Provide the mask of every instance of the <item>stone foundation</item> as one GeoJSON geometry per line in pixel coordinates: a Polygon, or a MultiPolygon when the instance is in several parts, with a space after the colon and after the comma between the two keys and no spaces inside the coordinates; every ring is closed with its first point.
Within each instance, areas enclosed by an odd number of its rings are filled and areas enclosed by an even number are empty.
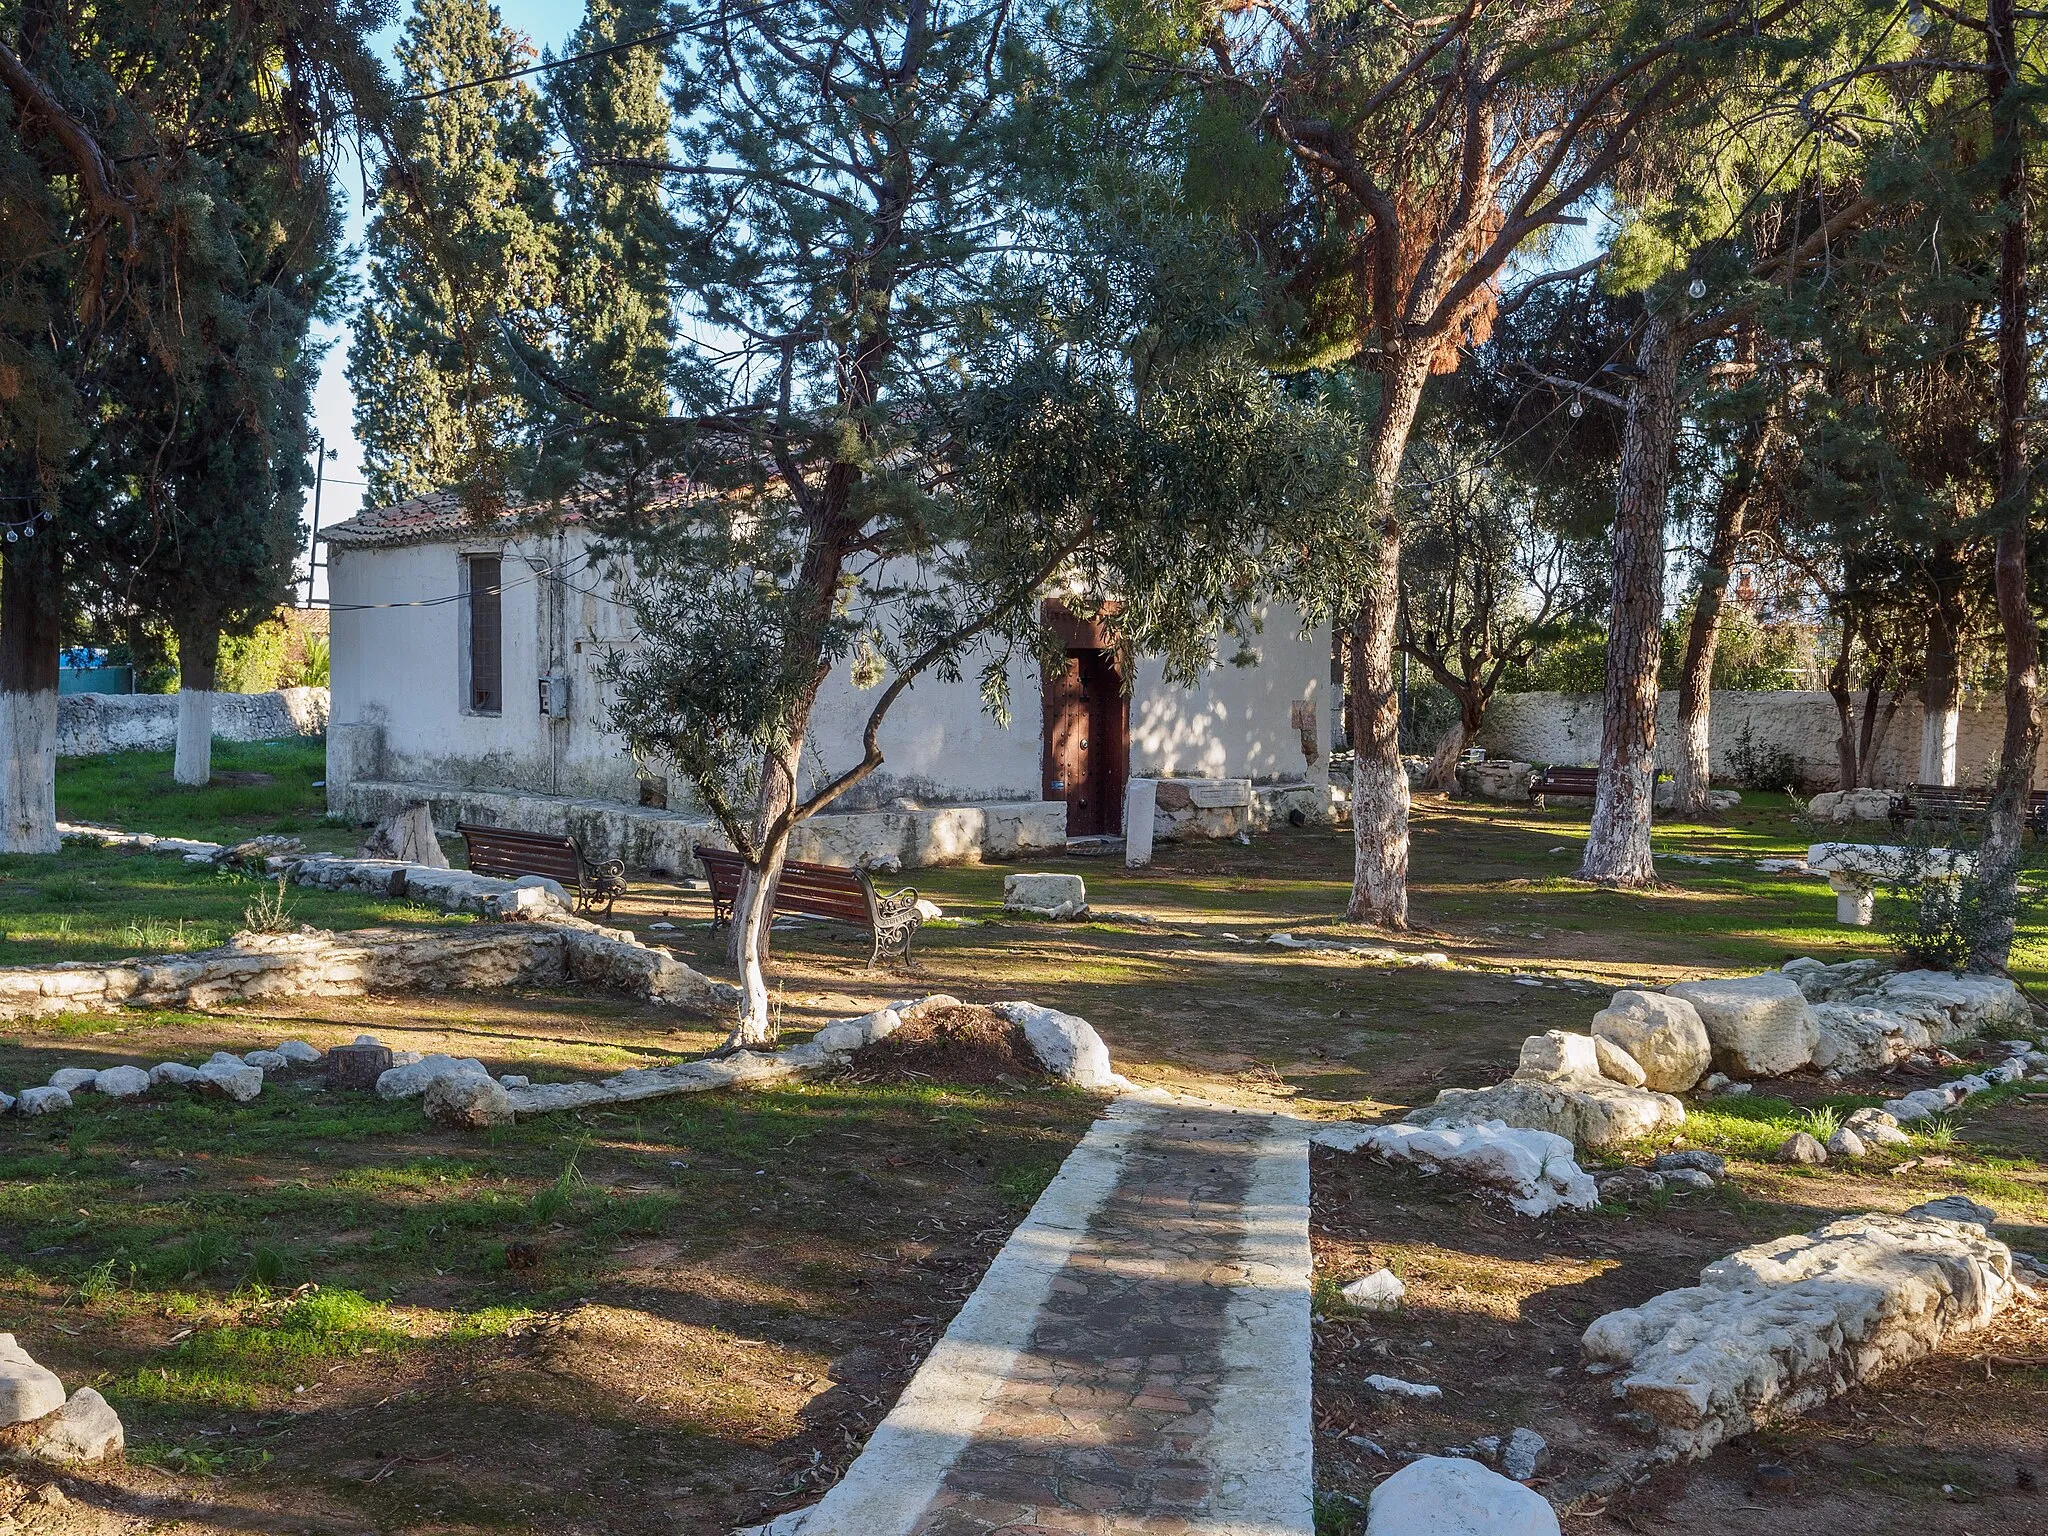
{"type": "MultiPolygon", "coordinates": [[[[622,859],[629,868],[659,875],[702,875],[689,851],[696,842],[725,848],[729,841],[710,819],[698,814],[592,799],[578,799],[432,782],[358,780],[330,789],[330,809],[359,823],[372,824],[416,801],[426,801],[438,831],[450,836],[460,820],[574,837],[591,860],[622,859]]],[[[1002,801],[977,804],[826,814],[801,823],[792,836],[791,856],[802,861],[883,870],[1004,860],[1066,847],[1066,804],[1053,801],[1002,801]]]]}
{"type": "Polygon", "coordinates": [[[215,1009],[223,1004],[420,991],[471,990],[578,983],[611,993],[716,1018],[732,1013],[737,991],[618,931],[576,922],[520,922],[425,930],[370,929],[342,934],[310,929],[284,934],[239,933],[224,947],[187,955],[144,957],[108,963],[73,962],[41,967],[0,967],[0,1021],[78,1013],[116,1013],[128,1008],[215,1009]]]}

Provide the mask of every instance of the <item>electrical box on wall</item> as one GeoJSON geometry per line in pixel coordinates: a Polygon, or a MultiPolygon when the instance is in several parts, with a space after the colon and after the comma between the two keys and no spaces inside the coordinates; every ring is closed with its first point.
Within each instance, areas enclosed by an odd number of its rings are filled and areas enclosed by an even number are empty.
{"type": "Polygon", "coordinates": [[[538,679],[539,711],[543,715],[566,719],[569,709],[569,680],[567,674],[558,672],[544,675],[538,679]]]}

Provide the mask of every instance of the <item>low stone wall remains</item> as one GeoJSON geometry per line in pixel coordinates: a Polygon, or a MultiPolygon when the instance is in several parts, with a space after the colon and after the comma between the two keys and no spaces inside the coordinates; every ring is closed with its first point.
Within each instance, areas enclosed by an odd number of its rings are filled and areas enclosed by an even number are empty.
{"type": "MultiPolygon", "coordinates": [[[[1790,752],[1796,761],[1800,786],[1808,791],[1839,786],[1838,719],[1832,697],[1821,691],[1716,692],[1712,695],[1710,765],[1717,779],[1733,776],[1729,754],[1746,729],[1757,746],[1790,752]]],[[[1597,694],[1534,692],[1499,696],[1493,702],[1477,741],[1493,754],[1545,765],[1589,765],[1597,762],[1602,730],[1603,699],[1597,694]]],[[[1984,777],[1997,764],[2004,726],[2002,700],[1967,700],[1958,717],[1958,781],[1968,784],[1984,777]]],[[[1916,699],[1904,701],[1887,729],[1870,781],[1882,786],[1909,786],[1918,780],[1922,712],[1916,699]]],[[[1660,769],[1672,770],[1678,749],[1676,693],[1668,690],[1660,695],[1655,758],[1660,769]]]]}
{"type": "MultiPolygon", "coordinates": [[[[164,750],[175,746],[178,711],[177,694],[78,694],[59,698],[58,751],[60,756],[87,756],[126,750],[164,750]]],[[[300,687],[255,694],[217,693],[213,695],[213,736],[225,740],[252,741],[323,735],[326,730],[329,710],[329,689],[300,687]]]]}
{"type": "Polygon", "coordinates": [[[393,993],[575,984],[708,1017],[730,1016],[739,994],[626,933],[576,921],[492,923],[423,930],[375,929],[341,932],[306,929],[284,934],[238,933],[225,947],[188,954],[0,969],[0,1021],[78,1013],[115,1013],[130,1008],[214,1009],[224,1004],[393,993]]]}

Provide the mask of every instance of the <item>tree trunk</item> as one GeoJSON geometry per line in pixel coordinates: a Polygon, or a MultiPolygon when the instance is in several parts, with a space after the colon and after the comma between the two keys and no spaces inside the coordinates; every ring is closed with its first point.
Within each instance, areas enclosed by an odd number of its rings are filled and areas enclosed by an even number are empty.
{"type": "Polygon", "coordinates": [[[1399,610],[1401,530],[1395,497],[1406,444],[1428,374],[1428,355],[1420,350],[1391,363],[1381,374],[1381,402],[1374,426],[1369,464],[1377,537],[1360,602],[1350,624],[1349,653],[1353,779],[1354,883],[1346,919],[1394,929],[1406,928],[1409,788],[1400,753],[1400,703],[1394,664],[1394,643],[1399,610]]]}
{"type": "Polygon", "coordinates": [[[760,868],[750,866],[744,871],[732,914],[733,945],[742,996],[739,1018],[730,1044],[748,1048],[772,1045],[774,1037],[766,970],[774,906],[774,893],[787,853],[789,837],[785,831],[763,850],[760,868]]]}
{"type": "Polygon", "coordinates": [[[1680,677],[1677,724],[1679,751],[1674,769],[1673,811],[1694,816],[1707,810],[1711,778],[1711,687],[1719,631],[1725,607],[1725,594],[1746,529],[1746,516],[1768,431],[1760,422],[1738,447],[1735,466],[1716,503],[1706,562],[1700,578],[1680,677]]]}
{"type": "Polygon", "coordinates": [[[56,853],[61,846],[56,827],[55,793],[61,601],[61,549],[48,523],[39,526],[37,536],[1,546],[0,563],[0,853],[56,853]]]}
{"type": "Polygon", "coordinates": [[[2006,967],[2016,927],[2021,839],[2043,733],[2039,671],[2039,631],[2029,600],[2027,560],[2028,457],[2024,429],[2030,393],[2026,272],[2029,236],[2024,163],[2017,106],[2004,98],[2019,85],[2014,0],[1992,0],[1988,13],[1987,58],[1993,69],[1986,82],[1994,129],[1993,151],[2006,157],[2000,190],[2005,221],[2000,233],[1998,286],[1999,488],[2000,525],[1995,548],[1995,591],[2005,646],[2005,725],[1997,784],[1977,862],[1984,909],[1972,946],[1971,969],[1983,971],[2006,967]]]}
{"type": "Polygon", "coordinates": [[[178,717],[173,778],[178,784],[202,787],[209,782],[214,698],[220,637],[219,628],[202,624],[178,627],[180,677],[178,717]]]}
{"type": "Polygon", "coordinates": [[[1929,617],[1922,691],[1922,737],[1917,782],[1935,785],[1952,785],[1956,783],[1960,682],[1955,631],[1944,604],[1938,595],[1929,617]]]}
{"type": "Polygon", "coordinates": [[[1447,793],[1455,789],[1457,784],[1455,769],[1467,745],[1475,739],[1483,723],[1486,700],[1481,696],[1479,684],[1451,689],[1460,702],[1460,717],[1446,731],[1440,741],[1424,778],[1424,788],[1447,793]]]}
{"type": "Polygon", "coordinates": [[[1677,374],[1684,347],[1676,313],[1667,309],[1650,312],[1637,352],[1638,374],[1630,393],[1618,483],[1617,514],[1613,535],[1613,594],[1607,655],[1603,734],[1593,816],[1581,876],[1608,884],[1639,887],[1656,880],[1650,837],[1655,773],[1654,756],[1663,592],[1664,545],[1670,464],[1677,428],[1677,374]]]}
{"type": "Polygon", "coordinates": [[[1845,606],[1842,610],[1842,631],[1837,655],[1829,670],[1826,689],[1834,703],[1838,719],[1838,790],[1847,791],[1860,786],[1858,747],[1850,675],[1857,619],[1855,610],[1845,606]]]}

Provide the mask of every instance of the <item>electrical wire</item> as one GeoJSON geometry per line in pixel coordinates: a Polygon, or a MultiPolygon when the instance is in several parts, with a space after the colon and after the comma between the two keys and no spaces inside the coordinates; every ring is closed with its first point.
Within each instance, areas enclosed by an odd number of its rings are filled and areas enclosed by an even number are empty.
{"type": "Polygon", "coordinates": [[[529,567],[528,575],[509,581],[504,581],[479,589],[473,589],[430,598],[369,603],[322,604],[328,612],[358,612],[432,608],[465,601],[479,591],[501,593],[532,584],[546,577],[559,576],[565,580],[576,568],[578,559],[587,568],[591,557],[588,551],[575,560],[529,567]]]}

